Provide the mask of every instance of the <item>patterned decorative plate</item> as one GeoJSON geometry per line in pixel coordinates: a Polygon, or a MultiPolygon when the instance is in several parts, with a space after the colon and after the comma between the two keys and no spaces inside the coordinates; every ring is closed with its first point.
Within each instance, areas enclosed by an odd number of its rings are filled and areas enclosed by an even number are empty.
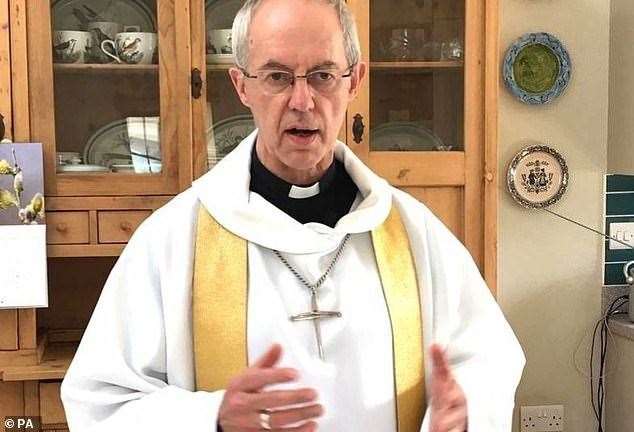
{"type": "Polygon", "coordinates": [[[84,162],[88,164],[100,165],[107,167],[114,163],[120,164],[132,162],[132,157],[130,153],[130,146],[126,118],[109,123],[98,130],[91,136],[84,147],[83,158],[84,162]]]}
{"type": "Polygon", "coordinates": [[[90,14],[96,13],[101,20],[117,22],[125,26],[132,25],[140,26],[140,31],[145,32],[156,32],[156,18],[154,13],[150,7],[142,0],[111,0],[106,2],[102,0],[53,0],[51,5],[53,26],[53,30],[85,30],[77,15],[82,13],[85,18],[96,20],[90,14]]]}
{"type": "Polygon", "coordinates": [[[505,83],[508,89],[523,102],[529,104],[546,104],[563,93],[571,78],[571,62],[570,57],[566,49],[556,37],[547,33],[529,33],[519,38],[507,51],[503,65],[503,74],[505,83]]]}
{"type": "Polygon", "coordinates": [[[255,124],[252,115],[248,114],[241,114],[225,119],[218,122],[208,129],[207,134],[208,165],[209,169],[230,152],[245,138],[255,129],[255,124]]]}
{"type": "Polygon", "coordinates": [[[569,178],[567,164],[561,155],[553,148],[543,145],[537,145],[528,147],[520,151],[511,161],[507,174],[507,188],[515,200],[524,207],[533,208],[545,208],[557,202],[562,197],[566,190],[569,178]]]}

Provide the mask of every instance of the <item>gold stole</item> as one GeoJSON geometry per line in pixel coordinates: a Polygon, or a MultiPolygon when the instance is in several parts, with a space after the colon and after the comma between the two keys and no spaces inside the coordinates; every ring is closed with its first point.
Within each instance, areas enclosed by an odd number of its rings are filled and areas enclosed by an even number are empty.
{"type": "MultiPolygon", "coordinates": [[[[225,230],[200,204],[197,226],[192,294],[193,334],[196,390],[214,391],[225,388],[232,377],[238,374],[248,365],[247,346],[247,241],[225,230]]],[[[422,328],[419,292],[408,237],[398,210],[393,205],[389,215],[383,224],[371,232],[378,267],[391,323],[397,424],[397,432],[419,432],[426,406],[425,394],[422,328]]]]}

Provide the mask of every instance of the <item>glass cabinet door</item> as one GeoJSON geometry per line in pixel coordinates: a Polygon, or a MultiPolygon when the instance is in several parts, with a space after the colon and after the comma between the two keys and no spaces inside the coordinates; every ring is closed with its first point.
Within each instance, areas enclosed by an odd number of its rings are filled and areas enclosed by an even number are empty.
{"type": "Polygon", "coordinates": [[[206,168],[210,169],[233,149],[248,135],[256,128],[249,109],[242,104],[235,90],[228,73],[229,68],[234,65],[234,56],[232,50],[231,28],[236,14],[243,4],[243,0],[206,0],[204,7],[205,65],[207,86],[205,97],[205,105],[206,127],[205,134],[206,168]]]}
{"type": "Polygon", "coordinates": [[[401,0],[396,8],[392,1],[374,0],[370,2],[369,20],[370,98],[370,151],[455,151],[464,149],[463,134],[465,0],[401,0]]]}
{"type": "Polygon", "coordinates": [[[52,0],[48,2],[29,2],[29,28],[38,27],[40,35],[29,32],[37,57],[29,63],[38,62],[44,69],[31,80],[38,92],[31,96],[31,106],[50,103],[48,116],[32,116],[47,150],[46,161],[47,176],[54,179],[47,186],[50,195],[69,195],[106,194],[119,195],[173,193],[177,191],[176,126],[178,122],[174,95],[170,91],[176,55],[173,32],[160,31],[174,26],[174,10],[167,3],[156,0],[52,0]],[[42,77],[52,68],[51,81],[42,77]]]}

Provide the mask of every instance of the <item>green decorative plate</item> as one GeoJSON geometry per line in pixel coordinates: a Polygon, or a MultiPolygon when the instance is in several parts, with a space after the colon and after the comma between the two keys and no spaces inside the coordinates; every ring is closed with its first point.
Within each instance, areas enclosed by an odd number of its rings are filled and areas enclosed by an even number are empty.
{"type": "Polygon", "coordinates": [[[503,75],[507,88],[524,103],[531,104],[543,104],[548,103],[563,93],[571,78],[571,62],[568,52],[557,38],[547,33],[530,33],[519,38],[507,51],[503,66],[503,75]]]}

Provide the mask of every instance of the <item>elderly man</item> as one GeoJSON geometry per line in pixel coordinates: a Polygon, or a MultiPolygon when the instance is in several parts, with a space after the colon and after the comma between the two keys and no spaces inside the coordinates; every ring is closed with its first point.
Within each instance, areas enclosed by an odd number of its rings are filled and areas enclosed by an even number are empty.
{"type": "Polygon", "coordinates": [[[71,431],[155,431],[194,430],[234,432],[259,430],[363,432],[367,431],[498,432],[510,431],[514,396],[524,363],[522,350],[465,248],[421,203],[378,178],[336,137],[348,108],[368,70],[361,60],[355,24],[343,0],[247,0],[234,21],[233,40],[236,65],[229,73],[242,103],[252,110],[257,129],[217,166],[144,222],[137,230],[112,271],[60,391],[71,431]]]}

